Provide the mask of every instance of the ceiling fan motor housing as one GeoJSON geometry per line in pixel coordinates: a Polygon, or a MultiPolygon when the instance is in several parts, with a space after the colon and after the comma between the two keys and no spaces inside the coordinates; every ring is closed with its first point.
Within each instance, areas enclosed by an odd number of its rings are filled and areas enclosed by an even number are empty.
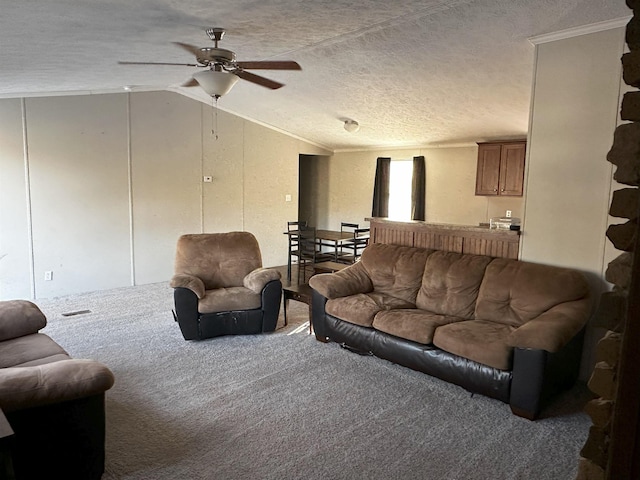
{"type": "Polygon", "coordinates": [[[220,48],[208,47],[200,48],[197,54],[197,61],[202,64],[207,65],[218,63],[226,64],[235,62],[236,58],[235,53],[229,50],[220,48]]]}

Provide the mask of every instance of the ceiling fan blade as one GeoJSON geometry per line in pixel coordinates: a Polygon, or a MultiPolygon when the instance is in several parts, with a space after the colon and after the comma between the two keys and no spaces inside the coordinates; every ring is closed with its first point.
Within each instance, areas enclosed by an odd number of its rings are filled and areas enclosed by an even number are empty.
{"type": "Polygon", "coordinates": [[[238,69],[232,72],[234,74],[240,78],[248,81],[265,87],[274,90],[284,86],[284,84],[280,83],[258,75],[238,69]]]}
{"type": "Polygon", "coordinates": [[[301,70],[301,66],[297,62],[293,61],[243,61],[239,62],[235,62],[237,66],[244,69],[262,69],[285,70],[301,70]]]}
{"type": "Polygon", "coordinates": [[[201,50],[201,48],[196,46],[185,43],[179,42],[171,42],[189,52],[195,56],[197,57],[201,50]]]}
{"type": "Polygon", "coordinates": [[[181,66],[185,66],[196,67],[201,65],[195,64],[176,63],[164,62],[144,62],[122,61],[118,61],[118,64],[129,65],[158,65],[181,66]]]}
{"type": "Polygon", "coordinates": [[[191,79],[185,82],[180,85],[182,87],[192,87],[199,86],[199,83],[193,78],[191,78],[191,79]]]}

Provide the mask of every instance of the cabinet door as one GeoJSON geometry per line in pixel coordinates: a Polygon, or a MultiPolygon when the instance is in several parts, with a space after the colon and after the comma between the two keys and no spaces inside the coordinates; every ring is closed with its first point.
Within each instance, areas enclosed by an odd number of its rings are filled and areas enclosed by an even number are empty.
{"type": "Polygon", "coordinates": [[[480,144],[478,147],[478,160],[476,182],[476,195],[499,195],[500,166],[501,162],[501,144],[480,144]]]}
{"type": "Polygon", "coordinates": [[[524,170],[526,143],[503,144],[502,146],[500,166],[499,195],[508,196],[523,196],[524,170]]]}

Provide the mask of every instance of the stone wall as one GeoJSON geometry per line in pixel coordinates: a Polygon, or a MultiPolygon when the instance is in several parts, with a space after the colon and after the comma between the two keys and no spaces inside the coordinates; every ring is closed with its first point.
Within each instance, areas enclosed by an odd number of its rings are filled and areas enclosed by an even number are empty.
{"type": "MultiPolygon", "coordinates": [[[[630,187],[618,189],[613,194],[608,214],[627,221],[609,225],[606,235],[616,248],[623,252],[609,264],[606,273],[606,280],[613,284],[613,289],[601,296],[596,316],[596,325],[605,329],[606,333],[597,345],[596,365],[588,383],[589,389],[599,397],[588,403],[585,409],[593,421],[587,440],[582,449],[577,480],[602,480],[610,478],[612,427],[614,423],[623,337],[630,321],[638,321],[637,317],[630,320],[628,313],[629,291],[632,281],[634,249],[636,248],[638,232],[638,214],[640,201],[640,96],[640,91],[631,91],[624,95],[621,111],[621,119],[628,122],[617,127],[612,147],[607,156],[607,160],[616,166],[614,177],[616,181],[630,187]]],[[[622,56],[624,82],[633,87],[640,88],[640,0],[627,0],[627,4],[635,13],[627,26],[625,38],[630,51],[622,56]]]]}

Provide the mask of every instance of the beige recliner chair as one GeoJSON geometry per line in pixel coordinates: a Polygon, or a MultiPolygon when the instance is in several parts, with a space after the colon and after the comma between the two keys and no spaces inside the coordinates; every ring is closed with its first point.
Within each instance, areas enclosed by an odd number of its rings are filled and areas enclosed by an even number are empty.
{"type": "Polygon", "coordinates": [[[178,239],[175,263],[175,274],[170,282],[174,290],[174,318],[178,323],[185,340],[201,339],[230,334],[253,334],[275,330],[281,302],[282,287],[280,273],[274,269],[263,268],[260,248],[254,235],[248,232],[232,232],[208,234],[184,234],[178,239]]]}

